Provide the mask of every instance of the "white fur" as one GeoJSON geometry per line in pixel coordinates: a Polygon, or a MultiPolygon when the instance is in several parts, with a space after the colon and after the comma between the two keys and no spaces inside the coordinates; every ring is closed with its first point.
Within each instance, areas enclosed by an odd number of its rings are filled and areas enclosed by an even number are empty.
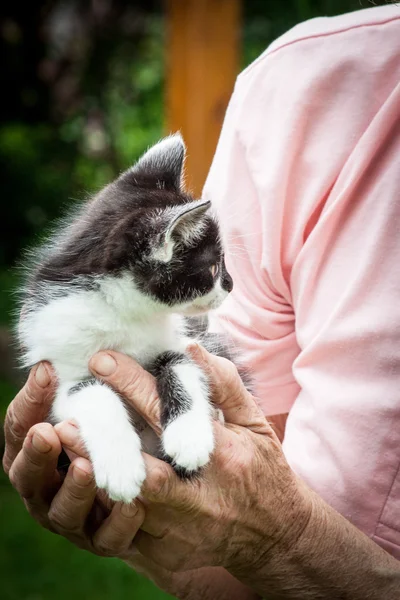
{"type": "Polygon", "coordinates": [[[72,291],[66,296],[56,297],[44,306],[33,311],[27,310],[19,326],[20,339],[26,349],[24,363],[29,366],[45,359],[52,362],[61,380],[78,382],[90,375],[88,363],[92,355],[102,349],[111,349],[123,352],[131,356],[144,365],[155,358],[159,353],[168,350],[183,351],[182,337],[184,326],[182,318],[167,311],[165,306],[146,297],[137,290],[130,276],[126,275],[119,278],[106,277],[99,281],[99,290],[88,290],[72,291]]]}
{"type": "Polygon", "coordinates": [[[180,312],[183,314],[188,316],[204,314],[219,307],[223,301],[228,296],[228,292],[222,288],[221,281],[219,278],[212,290],[207,294],[198,298],[193,302],[182,305],[180,312]]]}
{"type": "MultiPolygon", "coordinates": [[[[145,170],[151,169],[163,171],[164,170],[171,171],[171,165],[177,167],[177,175],[178,179],[176,183],[178,187],[183,187],[183,162],[186,151],[186,148],[182,137],[180,133],[175,133],[164,138],[147,150],[147,151],[131,169],[133,174],[145,170]]],[[[161,190],[163,186],[163,182],[159,181],[158,186],[161,190]]]]}
{"type": "Polygon", "coordinates": [[[179,243],[190,244],[201,238],[204,233],[207,223],[203,216],[207,212],[210,207],[210,201],[195,201],[164,210],[161,217],[172,224],[166,230],[163,243],[156,248],[152,254],[152,258],[166,263],[172,259],[177,241],[173,237],[174,230],[179,227],[179,243]]]}
{"type": "MultiPolygon", "coordinates": [[[[112,498],[129,502],[138,494],[145,475],[140,450],[140,441],[118,396],[109,387],[98,385],[84,388],[72,395],[67,394],[68,389],[91,375],[88,366],[89,359],[99,350],[111,349],[130,355],[145,367],[161,353],[167,351],[184,352],[190,340],[186,337],[183,318],[178,314],[198,314],[217,307],[227,295],[218,282],[212,292],[194,302],[183,304],[172,309],[142,294],[136,287],[130,275],[118,277],[104,277],[97,280],[95,290],[76,290],[69,288],[67,295],[61,296],[54,292],[49,302],[49,291],[42,292],[48,303],[39,308],[25,304],[19,327],[20,340],[25,349],[25,364],[29,366],[45,359],[52,363],[60,380],[60,384],[52,413],[56,420],[73,419],[77,422],[93,463],[97,485],[105,489],[112,498]]],[[[193,365],[179,365],[174,368],[192,402],[192,410],[178,418],[167,427],[163,437],[164,449],[178,465],[192,470],[206,464],[213,448],[212,426],[208,400],[208,390],[198,368],[193,365]]]]}
{"type": "Polygon", "coordinates": [[[139,494],[141,486],[145,478],[145,466],[141,451],[141,443],[138,435],[131,425],[125,408],[116,393],[105,385],[97,384],[83,388],[69,397],[67,393],[73,383],[67,383],[60,387],[53,405],[52,414],[56,421],[69,420],[74,420],[79,427],[80,433],[93,463],[93,468],[97,486],[106,490],[110,498],[116,501],[130,502],[139,494]]]}
{"type": "Polygon", "coordinates": [[[167,426],[162,436],[164,449],[168,455],[173,458],[176,464],[190,471],[194,471],[207,464],[214,447],[213,430],[210,405],[208,401],[209,391],[203,374],[196,364],[180,364],[173,367],[174,371],[191,401],[191,406],[189,410],[178,417],[167,426]]]}

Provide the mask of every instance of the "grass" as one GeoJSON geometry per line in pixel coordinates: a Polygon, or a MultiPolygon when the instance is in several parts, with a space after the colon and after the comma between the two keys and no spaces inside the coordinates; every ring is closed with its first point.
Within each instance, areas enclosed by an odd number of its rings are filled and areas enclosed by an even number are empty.
{"type": "Polygon", "coordinates": [[[136,600],[166,600],[171,597],[161,591],[118,559],[100,558],[82,550],[76,548],[66,540],[43,529],[30,517],[17,494],[12,488],[3,472],[0,474],[0,511],[2,522],[0,536],[0,575],[2,600],[125,600],[130,597],[136,600]]]}
{"type": "MultiPolygon", "coordinates": [[[[76,548],[66,540],[43,529],[30,517],[17,493],[13,490],[5,474],[0,469],[0,513],[1,517],[0,538],[0,595],[2,600],[124,600],[129,597],[135,600],[166,600],[171,597],[161,591],[118,559],[100,558],[82,550],[76,548]]],[[[5,382],[0,381],[0,406],[2,416],[5,411],[5,407],[14,395],[14,388],[5,382]]]]}

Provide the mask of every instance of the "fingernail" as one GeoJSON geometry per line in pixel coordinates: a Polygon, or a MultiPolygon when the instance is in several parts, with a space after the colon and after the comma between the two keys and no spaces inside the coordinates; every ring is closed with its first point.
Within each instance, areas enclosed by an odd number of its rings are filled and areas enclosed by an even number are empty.
{"type": "Polygon", "coordinates": [[[84,470],[79,467],[75,465],[74,464],[72,473],[75,483],[76,483],[81,486],[85,486],[89,484],[92,480],[92,473],[84,470]]]}
{"type": "Polygon", "coordinates": [[[117,364],[115,360],[111,355],[104,353],[100,353],[91,358],[90,366],[93,371],[102,376],[109,376],[114,373],[117,367],[117,364]]]}
{"type": "Polygon", "coordinates": [[[78,442],[79,436],[79,432],[77,427],[72,424],[68,422],[63,422],[55,426],[55,429],[60,435],[62,443],[68,446],[74,446],[78,442]]]}
{"type": "Polygon", "coordinates": [[[37,433],[35,432],[32,437],[32,444],[35,449],[36,450],[41,453],[48,453],[51,449],[51,445],[46,441],[37,433]]]}
{"type": "Polygon", "coordinates": [[[36,370],[35,374],[35,378],[36,382],[41,388],[45,388],[50,384],[51,378],[47,369],[43,363],[40,363],[36,370]]]}
{"type": "Polygon", "coordinates": [[[128,504],[123,503],[121,507],[121,514],[126,517],[131,518],[132,518],[137,514],[139,509],[137,505],[133,503],[129,504],[128,504]]]}

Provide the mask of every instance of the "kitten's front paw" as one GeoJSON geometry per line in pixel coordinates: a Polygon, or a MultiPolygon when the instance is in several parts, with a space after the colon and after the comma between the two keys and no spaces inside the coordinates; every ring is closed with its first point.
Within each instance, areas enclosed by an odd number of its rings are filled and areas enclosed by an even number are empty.
{"type": "Polygon", "coordinates": [[[92,458],[94,471],[95,480],[98,487],[104,489],[112,500],[126,503],[130,503],[139,495],[141,487],[146,477],[145,466],[143,458],[137,444],[130,444],[131,448],[127,447],[126,442],[124,445],[120,444],[107,453],[104,451],[100,457],[98,454],[92,458]]]}
{"type": "Polygon", "coordinates": [[[162,438],[163,448],[165,453],[173,465],[177,467],[179,471],[189,473],[195,472],[208,463],[214,448],[214,442],[212,420],[205,417],[199,419],[194,413],[189,412],[180,416],[170,423],[163,432],[162,438]]]}

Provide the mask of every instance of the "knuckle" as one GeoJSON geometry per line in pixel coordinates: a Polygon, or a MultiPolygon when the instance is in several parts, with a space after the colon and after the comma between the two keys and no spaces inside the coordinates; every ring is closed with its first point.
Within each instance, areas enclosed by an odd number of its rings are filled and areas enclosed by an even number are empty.
{"type": "Polygon", "coordinates": [[[9,477],[10,466],[9,463],[8,456],[7,458],[5,454],[2,459],[2,466],[3,470],[7,477],[9,477]]]}
{"type": "Polygon", "coordinates": [[[33,390],[31,385],[28,383],[24,389],[23,402],[25,406],[29,407],[31,406],[38,407],[42,405],[44,401],[44,397],[43,394],[37,393],[33,390]]]}
{"type": "Polygon", "coordinates": [[[93,478],[89,475],[88,476],[86,484],[80,485],[76,483],[68,477],[65,481],[64,486],[64,500],[65,504],[72,507],[76,507],[80,506],[85,505],[88,500],[95,492],[95,486],[93,478]]]}
{"type": "Polygon", "coordinates": [[[154,391],[149,398],[146,409],[147,414],[150,421],[152,423],[157,427],[161,433],[160,409],[160,404],[158,394],[154,391]]]}
{"type": "Polygon", "coordinates": [[[51,506],[48,513],[48,517],[53,526],[61,525],[61,521],[62,521],[60,518],[58,509],[55,508],[51,506]]]}
{"type": "Polygon", "coordinates": [[[79,527],[74,523],[69,522],[68,516],[64,510],[59,507],[53,507],[51,506],[48,513],[48,519],[51,525],[56,531],[60,532],[64,532],[70,534],[70,535],[79,533],[79,527]]]}
{"type": "Polygon", "coordinates": [[[223,357],[218,357],[219,366],[218,383],[218,387],[220,387],[222,378],[222,380],[227,393],[231,393],[232,389],[235,389],[241,381],[236,366],[232,362],[227,359],[223,357]]]}
{"type": "Polygon", "coordinates": [[[21,497],[25,500],[30,500],[35,494],[35,490],[32,486],[27,478],[23,468],[17,466],[15,460],[10,469],[8,476],[11,484],[21,497]]]}
{"type": "Polygon", "coordinates": [[[12,439],[20,441],[25,435],[26,431],[24,426],[16,412],[15,409],[14,403],[11,403],[7,410],[5,421],[5,430],[6,432],[12,439]]]}
{"type": "Polygon", "coordinates": [[[227,384],[232,387],[237,387],[241,388],[241,381],[237,369],[235,365],[229,361],[227,361],[226,366],[226,368],[227,384]]]}
{"type": "Polygon", "coordinates": [[[226,377],[231,377],[236,376],[237,372],[237,370],[234,364],[228,359],[224,357],[219,357],[219,361],[222,369],[224,370],[226,377]]]}
{"type": "Polygon", "coordinates": [[[117,556],[117,553],[115,549],[111,543],[108,540],[100,539],[93,544],[95,549],[96,553],[102,556],[110,557],[117,556]]]}
{"type": "Polygon", "coordinates": [[[152,469],[148,476],[146,484],[148,488],[149,492],[153,498],[158,499],[162,498],[168,495],[169,485],[170,480],[167,465],[163,466],[158,466],[152,469]]]}
{"type": "Polygon", "coordinates": [[[86,494],[86,488],[84,487],[80,488],[76,487],[72,487],[67,490],[66,491],[66,501],[69,503],[74,504],[81,503],[84,498],[85,498],[86,494]]]}
{"type": "Polygon", "coordinates": [[[18,489],[18,479],[15,467],[16,466],[12,465],[11,466],[9,470],[8,475],[11,485],[16,489],[18,489]]]}
{"type": "Polygon", "coordinates": [[[2,459],[2,463],[3,469],[6,475],[9,477],[9,475],[11,468],[12,464],[12,460],[9,456],[7,446],[6,448],[2,459]]]}
{"type": "Polygon", "coordinates": [[[23,447],[23,453],[24,465],[23,463],[24,472],[31,475],[35,474],[36,476],[45,469],[48,463],[49,458],[49,454],[41,454],[31,446],[33,445],[25,443],[23,447]]]}

